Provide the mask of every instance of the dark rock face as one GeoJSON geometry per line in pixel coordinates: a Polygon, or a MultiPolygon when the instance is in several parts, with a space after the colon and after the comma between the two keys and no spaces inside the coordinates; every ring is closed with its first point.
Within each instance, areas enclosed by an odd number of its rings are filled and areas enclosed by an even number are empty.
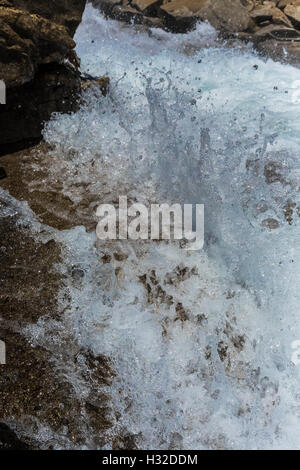
{"type": "Polygon", "coordinates": [[[7,89],[7,104],[0,105],[0,154],[19,149],[40,140],[43,122],[48,120],[52,112],[68,112],[76,109],[77,101],[75,97],[80,90],[80,78],[77,70],[79,62],[74,50],[75,44],[72,38],[81,19],[85,4],[85,0],[57,0],[49,2],[42,0],[0,0],[0,79],[4,81],[7,89]]]}
{"type": "Polygon", "coordinates": [[[25,10],[31,13],[39,15],[55,23],[66,26],[71,36],[73,37],[80,21],[86,4],[86,0],[57,0],[53,1],[37,0],[9,0],[13,5],[23,10],[25,10]]]}
{"type": "Polygon", "coordinates": [[[18,439],[17,435],[5,424],[4,423],[0,423],[0,450],[28,450],[29,446],[25,443],[18,439]]]}
{"type": "Polygon", "coordinates": [[[22,86],[9,89],[7,93],[7,104],[0,107],[0,129],[2,130],[0,136],[0,156],[15,151],[19,150],[38,143],[41,139],[41,133],[44,122],[50,119],[52,112],[61,112],[66,113],[76,109],[78,105],[78,96],[81,90],[81,85],[79,73],[75,70],[61,64],[51,63],[40,67],[36,73],[34,79],[22,86]]]}

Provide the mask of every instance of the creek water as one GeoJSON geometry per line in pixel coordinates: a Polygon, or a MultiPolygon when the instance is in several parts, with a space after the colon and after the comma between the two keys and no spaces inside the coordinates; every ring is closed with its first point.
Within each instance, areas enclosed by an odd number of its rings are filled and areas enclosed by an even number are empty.
{"type": "MultiPolygon", "coordinates": [[[[111,81],[109,94],[104,97],[94,89],[87,91],[81,109],[73,115],[57,115],[45,126],[44,138],[55,149],[56,159],[50,170],[53,179],[63,174],[63,193],[76,203],[92,193],[94,202],[87,210],[96,211],[96,203],[113,202],[121,195],[143,202],[197,203],[205,205],[205,243],[203,251],[188,252],[174,242],[96,242],[96,234],[80,226],[56,235],[65,245],[65,264],[80,266],[85,275],[76,283],[69,281],[69,319],[74,337],[81,346],[109,359],[115,371],[113,382],[104,388],[109,397],[112,426],[107,433],[105,448],[110,448],[112,436],[123,430],[135,437],[137,447],[147,449],[275,449],[300,447],[300,421],[299,368],[295,341],[300,340],[299,239],[300,70],[259,56],[249,47],[228,47],[217,40],[216,32],[208,24],[200,24],[190,34],[174,35],[158,30],[147,30],[105,19],[89,3],[75,37],[82,72],[95,76],[109,75],[111,81]],[[125,255],[114,264],[102,262],[99,253],[112,255],[116,251],[125,255]]],[[[53,323],[44,319],[26,333],[38,339],[43,331],[53,329],[53,323]]]]}

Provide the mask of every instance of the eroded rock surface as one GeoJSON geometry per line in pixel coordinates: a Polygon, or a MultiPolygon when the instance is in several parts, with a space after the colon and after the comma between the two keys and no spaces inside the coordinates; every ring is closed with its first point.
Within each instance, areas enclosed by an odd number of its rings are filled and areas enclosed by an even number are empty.
{"type": "MultiPolygon", "coordinates": [[[[64,322],[66,318],[58,300],[59,292],[63,291],[68,279],[77,282],[78,268],[70,265],[64,275],[59,268],[63,255],[64,246],[55,239],[56,230],[47,225],[39,225],[34,215],[30,213],[22,203],[15,202],[2,191],[0,197],[0,223],[1,255],[0,278],[0,338],[6,343],[6,364],[0,366],[0,450],[13,449],[21,450],[28,449],[76,448],[87,445],[92,448],[101,447],[103,434],[111,425],[106,396],[102,387],[109,385],[114,373],[105,357],[93,354],[89,349],[81,347],[74,338],[72,328],[64,322]],[[30,335],[30,331],[38,333],[44,319],[49,319],[52,324],[51,333],[44,331],[41,343],[34,340],[36,334],[30,335]],[[82,397],[77,395],[75,382],[86,390],[82,397]]],[[[18,173],[13,174],[8,167],[8,180],[22,192],[26,185],[18,173]]],[[[55,204],[53,195],[48,192],[40,207],[49,203],[55,204]]],[[[50,210],[46,215],[45,222],[55,225],[50,210]]],[[[16,157],[18,167],[22,156],[21,151],[16,157]]],[[[15,159],[13,155],[4,157],[3,161],[15,159]]],[[[68,226],[73,225],[70,216],[68,226]]]]}
{"type": "Polygon", "coordinates": [[[172,32],[184,33],[194,28],[199,21],[207,21],[220,32],[220,36],[227,39],[236,38],[246,42],[251,42],[257,50],[275,59],[283,60],[296,65],[300,63],[300,0],[272,0],[268,1],[262,0],[90,0],[95,7],[100,9],[106,16],[130,23],[143,24],[149,27],[159,27],[172,32]]]}
{"type": "Polygon", "coordinates": [[[85,0],[69,1],[58,0],[50,2],[35,0],[26,1],[20,0],[0,0],[0,79],[4,80],[7,90],[7,104],[0,106],[0,123],[1,127],[0,142],[0,154],[6,153],[35,142],[41,138],[41,130],[43,122],[48,120],[53,111],[66,112],[76,109],[76,101],[75,97],[80,89],[80,78],[77,70],[79,61],[74,51],[75,43],[72,37],[80,21],[85,4],[85,0]]]}
{"type": "Polygon", "coordinates": [[[245,7],[241,4],[240,0],[174,0],[161,6],[161,10],[165,16],[167,25],[172,29],[178,30],[183,32],[187,29],[195,25],[198,20],[207,21],[217,29],[234,32],[245,31],[251,27],[251,20],[245,7]]]}

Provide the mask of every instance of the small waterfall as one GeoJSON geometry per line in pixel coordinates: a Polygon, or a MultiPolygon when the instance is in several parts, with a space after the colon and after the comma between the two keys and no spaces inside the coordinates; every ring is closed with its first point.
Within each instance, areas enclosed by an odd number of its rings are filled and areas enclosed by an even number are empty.
{"type": "MultiPolygon", "coordinates": [[[[178,35],[126,26],[104,18],[88,4],[76,37],[78,54],[81,58],[83,72],[98,76],[107,74],[111,80],[111,92],[106,98],[94,90],[86,91],[81,109],[73,115],[57,115],[45,126],[44,137],[54,150],[47,185],[61,179],[64,194],[75,202],[88,196],[93,202],[88,206],[92,216],[98,203],[116,201],[120,194],[141,202],[154,201],[205,204],[205,250],[191,254],[174,243],[140,242],[98,242],[95,235],[80,227],[56,234],[65,247],[63,265],[80,266],[85,274],[79,281],[69,280],[61,293],[61,304],[68,309],[61,323],[73,331],[78,345],[108,358],[115,374],[111,384],[102,388],[108,396],[111,425],[104,435],[104,448],[110,448],[115,435],[132,435],[137,447],[147,449],[230,449],[299,448],[299,367],[293,363],[293,341],[300,339],[299,302],[299,220],[300,210],[299,189],[300,111],[299,92],[300,70],[259,57],[249,48],[229,48],[217,42],[215,31],[204,23],[188,34],[178,35]],[[103,255],[114,261],[104,264],[103,255]],[[70,299],[64,306],[66,289],[70,299]]],[[[45,318],[36,327],[28,328],[27,334],[38,341],[41,331],[56,335],[54,325],[45,318]]]]}

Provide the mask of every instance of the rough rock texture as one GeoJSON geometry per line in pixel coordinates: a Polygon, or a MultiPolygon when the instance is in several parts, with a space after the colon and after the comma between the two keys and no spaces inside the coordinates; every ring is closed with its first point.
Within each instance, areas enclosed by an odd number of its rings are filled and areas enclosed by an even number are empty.
{"type": "Polygon", "coordinates": [[[80,21],[86,4],[86,0],[54,0],[49,1],[45,0],[9,0],[13,5],[19,8],[41,16],[55,23],[63,25],[67,27],[71,36],[73,37],[80,21]]]}
{"type": "Polygon", "coordinates": [[[275,59],[279,59],[296,65],[300,65],[300,0],[155,0],[89,0],[96,7],[109,17],[130,23],[143,24],[149,27],[159,27],[172,32],[184,33],[194,28],[197,22],[206,21],[210,23],[220,32],[220,36],[231,40],[239,39],[246,42],[251,42],[257,50],[275,59]]]}
{"type": "MultiPolygon", "coordinates": [[[[68,286],[70,282],[77,284],[83,276],[79,266],[66,263],[64,254],[67,247],[57,241],[51,229],[64,230],[83,224],[95,231],[96,222],[88,209],[90,202],[89,198],[74,204],[69,198],[63,195],[61,181],[54,187],[45,183],[49,174],[49,148],[44,142],[34,148],[1,157],[1,163],[5,168],[8,177],[0,181],[1,187],[19,201],[26,200],[39,221],[44,224],[36,236],[30,219],[25,218],[20,207],[0,196],[0,228],[1,250],[0,277],[0,338],[6,342],[6,365],[0,366],[0,449],[43,449],[104,448],[104,438],[110,442],[110,430],[116,419],[106,390],[111,384],[116,372],[107,357],[95,355],[90,350],[77,343],[68,312],[68,286]],[[40,343],[27,336],[26,329],[34,328],[44,319],[52,324],[40,343]],[[65,299],[63,306],[58,299],[58,292],[65,299]],[[61,262],[64,267],[62,271],[59,267],[61,262]]],[[[111,445],[113,449],[134,449],[134,439],[120,428],[111,445]]]]}
{"type": "Polygon", "coordinates": [[[288,17],[295,26],[295,27],[299,28],[300,26],[300,5],[289,4],[285,7],[284,12],[284,14],[288,17]]]}
{"type": "Polygon", "coordinates": [[[79,73],[63,65],[51,63],[40,67],[32,80],[19,87],[15,87],[7,91],[7,104],[0,107],[0,127],[2,130],[0,138],[0,155],[21,149],[39,142],[41,139],[41,132],[45,121],[49,120],[53,112],[68,112],[77,108],[78,100],[78,95],[81,89],[79,73]]]}
{"type": "Polygon", "coordinates": [[[185,32],[193,27],[198,20],[208,21],[218,29],[235,32],[248,30],[253,24],[246,7],[241,2],[241,0],[91,0],[94,6],[100,8],[107,16],[126,21],[133,21],[137,23],[141,23],[151,24],[151,19],[155,18],[159,18],[160,22],[153,22],[153,26],[165,27],[170,30],[176,32],[185,32]],[[125,11],[130,11],[131,15],[125,14],[125,11]]]}
{"type": "Polygon", "coordinates": [[[0,0],[0,79],[5,81],[7,89],[7,105],[0,105],[0,123],[1,127],[0,142],[0,154],[23,147],[41,138],[42,123],[48,119],[53,111],[66,112],[76,109],[76,95],[80,89],[80,78],[77,69],[79,62],[74,51],[75,44],[72,37],[80,21],[85,4],[85,0],[57,0],[50,2],[39,0],[0,0]]]}
{"type": "Polygon", "coordinates": [[[193,26],[198,20],[207,21],[218,30],[222,30],[234,32],[245,31],[251,27],[251,20],[245,7],[242,5],[240,0],[174,0],[160,7],[166,16],[167,22],[171,29],[182,30],[182,23],[188,27],[193,26]]]}

